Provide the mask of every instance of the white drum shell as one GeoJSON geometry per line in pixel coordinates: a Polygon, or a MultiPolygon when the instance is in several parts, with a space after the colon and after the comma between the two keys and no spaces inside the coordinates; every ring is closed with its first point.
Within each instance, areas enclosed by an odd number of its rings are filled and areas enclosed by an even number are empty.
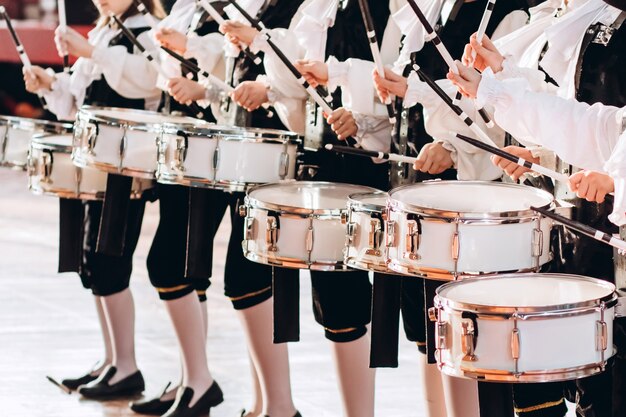
{"type": "MultiPolygon", "coordinates": [[[[400,273],[444,280],[452,280],[460,276],[513,272],[518,271],[537,271],[541,265],[551,261],[550,242],[551,220],[534,213],[506,216],[466,213],[457,217],[449,212],[440,216],[417,209],[404,209],[391,196],[389,205],[388,218],[394,229],[393,236],[389,236],[390,246],[388,250],[389,268],[400,273]],[[417,251],[406,250],[411,247],[409,224],[416,216],[420,216],[419,223],[421,230],[417,251]]],[[[528,211],[528,207],[521,206],[519,211],[528,211]]]]}
{"type": "MultiPolygon", "coordinates": [[[[601,312],[601,302],[589,307],[559,306],[542,314],[528,315],[521,314],[517,320],[497,312],[495,307],[493,313],[480,312],[476,316],[476,344],[473,355],[466,355],[463,346],[463,322],[469,320],[462,317],[463,313],[472,315],[476,310],[470,306],[464,309],[450,306],[445,297],[438,293],[434,303],[439,309],[438,313],[439,321],[445,323],[444,347],[438,350],[436,356],[439,365],[443,372],[449,375],[491,381],[528,382],[541,382],[565,380],[592,375],[601,371],[609,358],[614,355],[613,340],[613,322],[616,309],[611,305],[601,312]],[[598,348],[599,322],[604,322],[606,326],[606,351],[598,348]],[[512,349],[513,331],[518,328],[519,352],[517,364],[513,356],[512,349]]],[[[449,284],[458,286],[466,280],[449,284]]],[[[441,335],[439,330],[436,339],[441,335]]]]}
{"type": "MultiPolygon", "coordinates": [[[[43,136],[34,138],[31,146],[28,165],[29,169],[29,188],[33,193],[57,196],[64,198],[73,198],[85,200],[102,200],[106,191],[107,173],[91,167],[82,168],[73,164],[71,157],[72,147],[72,135],[65,136],[43,136]],[[68,144],[64,148],[63,143],[68,144]]],[[[136,179],[133,181],[131,198],[140,198],[143,192],[152,187],[152,182],[148,180],[136,179]]]]}
{"type": "Polygon", "coordinates": [[[168,131],[163,132],[159,149],[159,169],[158,178],[160,182],[210,188],[217,188],[232,191],[243,191],[250,185],[276,182],[287,179],[294,179],[296,174],[297,142],[286,140],[282,143],[272,140],[248,140],[244,138],[238,138],[235,132],[223,133],[216,129],[215,134],[197,135],[188,135],[187,148],[184,152],[184,161],[180,154],[184,141],[178,134],[168,131]]]}

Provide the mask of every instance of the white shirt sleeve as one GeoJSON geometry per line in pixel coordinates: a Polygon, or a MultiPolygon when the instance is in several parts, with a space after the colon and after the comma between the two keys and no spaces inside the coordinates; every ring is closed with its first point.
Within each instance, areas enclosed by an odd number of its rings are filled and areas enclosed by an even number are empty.
{"type": "Polygon", "coordinates": [[[390,147],[392,130],[392,126],[387,115],[383,116],[378,116],[366,115],[356,112],[352,112],[358,129],[355,139],[362,148],[368,150],[382,152],[390,152],[390,147]]]}
{"type": "Polygon", "coordinates": [[[74,120],[77,112],[76,98],[70,93],[70,74],[64,72],[55,74],[55,80],[52,85],[50,90],[40,90],[47,103],[48,110],[56,115],[59,120],[74,120]]]}
{"type": "Polygon", "coordinates": [[[194,34],[188,37],[187,42],[187,48],[185,52],[184,57],[188,59],[192,58],[196,59],[200,68],[207,72],[214,73],[223,60],[224,53],[223,53],[225,38],[221,33],[211,33],[204,36],[198,36],[194,34]]]}

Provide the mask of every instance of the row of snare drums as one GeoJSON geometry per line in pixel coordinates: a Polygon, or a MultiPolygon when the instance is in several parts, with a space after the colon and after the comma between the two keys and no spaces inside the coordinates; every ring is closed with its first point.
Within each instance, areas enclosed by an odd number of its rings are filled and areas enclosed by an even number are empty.
{"type": "Polygon", "coordinates": [[[537,271],[551,259],[549,244],[552,221],[531,210],[530,206],[552,208],[555,202],[550,194],[533,188],[511,184],[482,182],[435,181],[397,188],[387,193],[360,186],[332,183],[300,182],[268,184],[250,189],[240,212],[245,218],[244,254],[250,260],[278,266],[322,270],[342,270],[350,267],[388,274],[397,274],[449,281],[438,289],[434,308],[429,311],[430,319],[435,322],[437,358],[440,368],[445,374],[490,381],[535,382],[566,380],[592,375],[602,371],[614,351],[612,343],[613,326],[618,300],[613,284],[587,277],[558,274],[523,273],[537,271]]]}

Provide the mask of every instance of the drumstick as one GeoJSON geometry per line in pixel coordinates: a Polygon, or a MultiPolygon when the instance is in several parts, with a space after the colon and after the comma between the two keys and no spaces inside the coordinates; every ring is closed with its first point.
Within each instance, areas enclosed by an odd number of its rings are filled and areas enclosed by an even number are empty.
{"type": "MultiPolygon", "coordinates": [[[[120,19],[116,17],[112,12],[109,16],[113,19],[124,34],[149,62],[155,69],[159,75],[165,79],[170,79],[164,72],[159,63],[145,48],[138,40],[130,30],[124,26],[120,19]]],[[[199,119],[204,117],[204,113],[196,103],[192,103],[188,105],[196,115],[199,119]]]]}
{"type": "Polygon", "coordinates": [[[499,148],[487,144],[480,141],[460,134],[456,134],[456,137],[476,147],[493,154],[499,156],[516,164],[551,178],[557,181],[565,182],[569,182],[569,177],[566,175],[537,164],[527,161],[520,157],[518,157],[499,148]]]}
{"type": "MultiPolygon", "coordinates": [[[[441,40],[441,39],[430,24],[428,20],[414,0],[407,0],[409,4],[425,29],[428,34],[427,41],[432,41],[437,50],[453,73],[458,75],[458,68],[453,58],[441,40]]],[[[477,109],[480,115],[489,128],[494,126],[494,125],[486,111],[483,109],[477,109]]],[[[458,91],[453,104],[458,104],[462,96],[458,91]]]]}
{"type": "Polygon", "coordinates": [[[616,238],[613,236],[579,222],[567,218],[542,208],[531,206],[530,209],[556,221],[576,231],[594,239],[614,247],[622,251],[626,251],[626,241],[616,238]]]}
{"type": "MultiPolygon", "coordinates": [[[[66,12],[65,4],[65,0],[58,0],[58,8],[59,26],[64,32],[67,27],[66,12]]],[[[69,57],[66,53],[63,57],[63,62],[64,72],[69,72],[69,57]]]]}
{"type": "Polygon", "coordinates": [[[411,157],[406,156],[398,154],[381,152],[375,151],[371,151],[360,148],[349,147],[343,146],[338,145],[326,144],[325,149],[339,153],[351,154],[354,155],[367,157],[376,158],[384,160],[412,164],[417,160],[417,158],[411,157]]]}
{"type": "Polygon", "coordinates": [[[156,31],[158,22],[155,17],[151,15],[151,14],[147,8],[143,3],[141,0],[132,0],[135,5],[137,9],[146,19],[148,23],[148,24],[151,28],[152,29],[156,31]]]}
{"type": "MultiPolygon", "coordinates": [[[[381,77],[384,77],[384,68],[374,25],[367,0],[359,0],[359,3],[371,51],[377,71],[381,77]]],[[[395,125],[396,119],[395,110],[390,97],[386,98],[385,102],[390,123],[395,125]]]]}
{"type": "Polygon", "coordinates": [[[415,64],[413,68],[418,74],[435,93],[443,100],[445,104],[449,106],[458,117],[479,137],[483,142],[491,145],[497,147],[491,139],[460,107],[455,105],[442,88],[433,80],[421,70],[419,66],[415,64]]]}
{"type": "MultiPolygon", "coordinates": [[[[219,86],[219,88],[229,93],[233,92],[234,88],[222,80],[206,71],[203,70],[197,65],[175,52],[161,45],[161,49],[180,62],[181,65],[187,68],[187,69],[208,79],[219,86]]],[[[273,117],[273,112],[267,109],[270,107],[268,103],[264,103],[261,107],[268,111],[267,117],[273,117]]]]}
{"type": "MultiPolygon", "coordinates": [[[[254,19],[234,0],[228,0],[228,2],[236,8],[250,23],[255,29],[264,34],[268,44],[278,57],[312,98],[322,109],[327,115],[332,114],[333,110],[331,107],[329,102],[320,94],[321,89],[313,89],[304,77],[276,44],[273,43],[270,37],[265,30],[263,23],[254,19]]],[[[357,143],[352,137],[347,139],[352,139],[353,145],[357,143]]]]}
{"type": "MultiPolygon", "coordinates": [[[[496,0],[488,0],[485,11],[482,17],[477,33],[476,39],[479,44],[481,43],[487,27],[489,23],[493,11],[495,7],[496,0]]],[[[475,60],[476,56],[476,51],[472,50],[472,59],[475,60]]]]}
{"type": "MultiPolygon", "coordinates": [[[[10,18],[4,6],[0,5],[0,13],[6,22],[8,29],[15,46],[15,48],[23,65],[28,71],[32,66],[31,62],[16,32],[13,26],[10,18]]],[[[37,95],[43,108],[47,110],[47,104],[45,99],[42,94],[43,93],[38,92],[37,95]]]]}
{"type": "Polygon", "coordinates": [[[46,379],[53,384],[69,395],[73,394],[72,393],[72,391],[67,387],[60,383],[50,376],[46,376],[46,379]]]}
{"type": "MultiPolygon", "coordinates": [[[[215,8],[211,4],[208,0],[198,0],[199,4],[205,9],[217,24],[221,26],[226,21],[215,8]]],[[[248,46],[242,43],[238,43],[240,48],[248,58],[252,60],[256,65],[260,65],[262,62],[261,58],[251,52],[248,46]]]]}

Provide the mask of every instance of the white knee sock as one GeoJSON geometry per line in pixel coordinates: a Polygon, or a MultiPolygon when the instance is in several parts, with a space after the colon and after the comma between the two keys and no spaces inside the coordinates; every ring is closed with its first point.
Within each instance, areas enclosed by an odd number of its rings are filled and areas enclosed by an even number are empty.
{"type": "Polygon", "coordinates": [[[190,404],[192,407],[213,383],[213,379],[208,369],[205,342],[205,334],[200,303],[196,294],[193,292],[176,300],[164,301],[171,319],[179,344],[182,356],[183,372],[182,385],[194,389],[194,396],[190,404]]]}
{"type": "Polygon", "coordinates": [[[444,394],[446,402],[446,408],[448,413],[448,417],[480,417],[478,390],[478,383],[473,380],[459,378],[443,375],[443,382],[444,394]]]}
{"type": "Polygon", "coordinates": [[[117,372],[110,382],[111,384],[127,377],[134,373],[138,370],[135,357],[134,329],[135,319],[135,314],[133,298],[129,288],[120,292],[106,297],[102,297],[102,301],[113,348],[113,354],[112,365],[117,368],[117,372]]]}
{"type": "Polygon", "coordinates": [[[286,343],[280,344],[273,344],[273,299],[271,298],[255,306],[242,310],[237,311],[245,332],[250,354],[259,378],[263,401],[263,414],[273,417],[293,417],[296,411],[292,398],[290,379],[288,348],[286,343]]]}
{"type": "Polygon", "coordinates": [[[369,367],[370,345],[369,330],[368,333],[355,341],[344,343],[332,343],[339,384],[343,399],[345,417],[374,417],[375,395],[375,370],[369,367]]]}
{"type": "Polygon", "coordinates": [[[91,373],[93,375],[98,375],[108,366],[112,363],[113,357],[113,350],[111,336],[109,330],[103,305],[102,297],[98,296],[94,296],[94,300],[104,345],[104,358],[99,361],[91,373]]]}
{"type": "Polygon", "coordinates": [[[425,407],[426,409],[426,417],[446,417],[446,407],[444,395],[442,378],[443,377],[436,364],[428,364],[427,355],[418,352],[419,358],[418,363],[423,389],[425,407]]]}

